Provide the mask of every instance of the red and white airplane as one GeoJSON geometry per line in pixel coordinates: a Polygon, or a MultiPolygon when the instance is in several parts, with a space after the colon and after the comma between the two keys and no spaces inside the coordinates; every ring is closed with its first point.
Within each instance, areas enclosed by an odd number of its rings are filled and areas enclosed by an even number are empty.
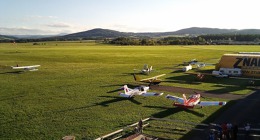
{"type": "Polygon", "coordinates": [[[221,102],[223,101],[200,101],[201,94],[197,93],[192,95],[187,99],[185,94],[183,94],[183,98],[177,97],[176,96],[168,95],[165,97],[167,98],[174,101],[174,104],[173,105],[178,107],[189,108],[194,108],[196,106],[201,106],[199,107],[208,106],[218,106],[225,105],[226,103],[225,101],[221,102]]]}
{"type": "Polygon", "coordinates": [[[119,93],[119,95],[123,97],[130,98],[136,95],[149,96],[160,96],[164,94],[162,93],[158,93],[150,92],[146,92],[150,89],[148,88],[150,87],[144,86],[137,87],[133,89],[127,87],[127,85],[125,85],[123,86],[124,92],[125,93],[119,93]]]}

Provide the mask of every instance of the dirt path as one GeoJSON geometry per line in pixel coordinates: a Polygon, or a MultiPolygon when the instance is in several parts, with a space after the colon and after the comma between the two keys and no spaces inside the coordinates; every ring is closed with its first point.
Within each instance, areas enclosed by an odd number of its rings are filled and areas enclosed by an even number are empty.
{"type": "Polygon", "coordinates": [[[194,91],[199,93],[203,96],[208,97],[221,98],[226,99],[235,100],[239,99],[244,98],[250,94],[246,95],[239,95],[228,93],[223,93],[219,94],[215,93],[212,93],[205,91],[194,89],[178,87],[168,86],[161,86],[163,85],[158,86],[156,85],[154,86],[149,87],[154,90],[163,91],[179,93],[193,94],[194,92],[194,91]]]}

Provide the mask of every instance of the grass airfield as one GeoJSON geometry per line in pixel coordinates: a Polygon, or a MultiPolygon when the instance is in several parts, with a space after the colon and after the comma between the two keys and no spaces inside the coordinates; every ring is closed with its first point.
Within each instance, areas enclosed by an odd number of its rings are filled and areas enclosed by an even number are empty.
{"type": "MultiPolygon", "coordinates": [[[[64,136],[69,135],[73,135],[80,139],[93,139],[138,121],[141,117],[144,118],[152,116],[164,118],[187,120],[198,123],[212,121],[222,109],[221,107],[206,107],[202,109],[195,109],[191,111],[180,110],[172,106],[172,102],[164,97],[168,94],[181,96],[181,93],[165,93],[160,97],[144,97],[138,96],[131,100],[119,97],[117,92],[112,92],[125,84],[134,85],[140,84],[133,80],[132,74],[134,69],[141,69],[145,63],[151,65],[157,70],[149,76],[158,75],[164,73],[167,75],[161,78],[165,81],[161,85],[184,87],[210,91],[219,94],[228,92],[231,94],[248,94],[251,90],[246,80],[228,79],[220,79],[209,77],[203,82],[196,81],[194,76],[188,75],[178,72],[173,72],[172,68],[184,61],[188,61],[195,58],[200,61],[210,63],[216,63],[224,53],[249,52],[254,52],[259,51],[259,46],[146,46],[116,46],[100,44],[92,42],[46,42],[40,45],[33,45],[33,43],[16,43],[18,44],[4,43],[0,44],[0,133],[1,139],[60,139],[64,136]],[[7,67],[17,64],[22,65],[41,65],[39,71],[31,72],[16,72],[7,67]]],[[[156,135],[163,138],[176,139],[180,138],[187,132],[179,133],[163,133],[157,132],[156,135]]],[[[206,71],[215,67],[213,66],[201,69],[206,71]]],[[[225,100],[223,99],[207,98],[206,100],[225,100]]],[[[139,75],[144,78],[149,77],[144,75],[139,75]]]]}

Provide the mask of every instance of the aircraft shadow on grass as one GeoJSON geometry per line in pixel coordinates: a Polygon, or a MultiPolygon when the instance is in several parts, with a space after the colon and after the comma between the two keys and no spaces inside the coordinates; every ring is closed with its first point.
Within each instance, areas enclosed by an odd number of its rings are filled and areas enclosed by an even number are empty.
{"type": "Polygon", "coordinates": [[[169,73],[183,73],[183,66],[179,67],[181,66],[175,65],[177,66],[167,67],[161,68],[164,69],[172,70],[173,71],[169,73]]]}
{"type": "Polygon", "coordinates": [[[100,96],[98,97],[109,98],[113,98],[111,100],[105,101],[99,103],[95,103],[95,105],[100,105],[105,107],[109,106],[109,104],[118,102],[127,100],[133,103],[138,105],[143,104],[137,101],[133,98],[118,97],[106,96],[100,96]]]}
{"type": "Polygon", "coordinates": [[[114,90],[109,91],[106,93],[113,93],[118,92],[123,90],[121,89],[116,89],[114,90]]]}
{"type": "Polygon", "coordinates": [[[153,114],[152,115],[153,117],[158,118],[164,118],[173,114],[184,111],[188,113],[190,113],[199,117],[204,117],[204,114],[202,114],[198,112],[197,112],[194,110],[184,108],[176,107],[169,107],[153,106],[143,106],[149,108],[164,109],[163,111],[153,114]]]}
{"type": "Polygon", "coordinates": [[[107,85],[103,85],[99,87],[117,87],[115,86],[119,87],[123,85],[121,84],[111,84],[107,85]]]}
{"type": "Polygon", "coordinates": [[[175,69],[170,73],[182,73],[184,71],[181,69],[175,69]]]}
{"type": "Polygon", "coordinates": [[[143,104],[137,101],[132,98],[128,99],[130,98],[118,97],[104,96],[100,96],[98,97],[107,98],[113,98],[110,100],[105,101],[101,102],[92,104],[94,105],[89,105],[80,107],[67,109],[63,110],[55,111],[53,112],[63,112],[72,111],[84,109],[97,106],[101,106],[108,107],[109,105],[110,104],[118,102],[127,100],[133,103],[138,105],[143,104]]]}
{"type": "Polygon", "coordinates": [[[132,76],[132,75],[137,73],[133,72],[130,72],[128,73],[121,73],[123,74],[119,76],[132,76]]]}
{"type": "Polygon", "coordinates": [[[21,74],[25,72],[23,71],[10,71],[8,72],[4,72],[0,73],[1,74],[21,74]]]}
{"type": "MultiPolygon", "coordinates": [[[[169,77],[164,80],[164,82],[173,83],[188,84],[198,85],[201,84],[202,81],[197,80],[195,75],[185,74],[186,75],[177,76],[169,77]]],[[[179,71],[174,71],[171,73],[179,73],[179,71]]]]}
{"type": "Polygon", "coordinates": [[[13,70],[11,66],[4,65],[0,65],[0,74],[20,74],[25,72],[26,71],[19,69],[21,70],[13,70]]]}
{"type": "Polygon", "coordinates": [[[71,108],[62,110],[50,111],[52,112],[59,113],[71,111],[80,110],[88,108],[94,106],[92,105],[88,106],[90,105],[86,106],[84,106],[75,108],[71,108]]]}
{"type": "Polygon", "coordinates": [[[123,91],[123,86],[126,85],[130,88],[138,87],[138,85],[128,84],[121,84],[119,85],[118,83],[117,85],[113,85],[101,86],[102,87],[113,87],[114,86],[119,87],[117,89],[106,92],[109,93],[113,93],[121,91],[123,91]]]}

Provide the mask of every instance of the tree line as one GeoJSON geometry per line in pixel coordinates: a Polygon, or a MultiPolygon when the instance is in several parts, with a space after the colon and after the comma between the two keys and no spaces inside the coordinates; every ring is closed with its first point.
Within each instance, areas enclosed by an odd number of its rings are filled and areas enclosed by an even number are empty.
{"type": "Polygon", "coordinates": [[[155,38],[138,38],[120,37],[112,40],[108,43],[114,44],[121,45],[213,45],[224,45],[243,44],[247,44],[260,45],[260,35],[200,35],[202,36],[192,37],[175,37],[155,38]]]}
{"type": "Polygon", "coordinates": [[[191,37],[165,37],[161,38],[139,37],[120,37],[112,39],[99,37],[100,38],[73,38],[53,37],[49,38],[31,39],[16,39],[0,40],[0,43],[10,43],[14,42],[19,43],[38,42],[53,41],[71,41],[92,40],[103,40],[103,43],[106,43],[120,45],[209,45],[213,44],[216,45],[221,44],[225,45],[240,44],[249,44],[260,45],[260,35],[258,34],[247,35],[223,34],[219,34],[215,35],[203,35],[191,37]]]}

